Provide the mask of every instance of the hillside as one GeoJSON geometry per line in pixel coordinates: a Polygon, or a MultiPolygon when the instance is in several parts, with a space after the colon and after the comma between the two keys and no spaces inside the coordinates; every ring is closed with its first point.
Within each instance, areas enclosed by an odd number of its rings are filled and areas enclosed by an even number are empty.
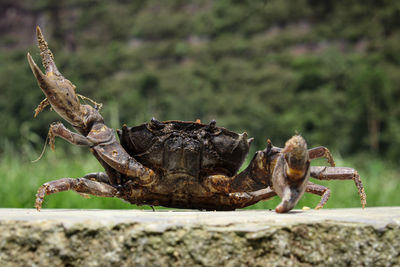
{"type": "Polygon", "coordinates": [[[98,1],[94,0],[76,1],[13,1],[8,0],[0,2],[0,120],[2,124],[0,131],[3,141],[17,146],[28,144],[38,147],[42,145],[50,123],[59,119],[54,112],[44,111],[33,121],[33,110],[43,97],[26,62],[26,54],[29,50],[36,60],[40,58],[35,42],[35,25],[41,26],[54,53],[60,70],[76,84],[78,92],[104,104],[103,114],[110,125],[116,128],[123,123],[131,125],[148,121],[152,117],[162,120],[177,119],[210,121],[215,118],[218,125],[237,131],[246,131],[255,138],[255,148],[262,149],[268,137],[278,146],[297,131],[313,146],[322,144],[344,154],[370,152],[389,158],[397,158],[400,154],[400,107],[397,102],[400,96],[400,3],[396,1],[181,1],[98,1]]]}

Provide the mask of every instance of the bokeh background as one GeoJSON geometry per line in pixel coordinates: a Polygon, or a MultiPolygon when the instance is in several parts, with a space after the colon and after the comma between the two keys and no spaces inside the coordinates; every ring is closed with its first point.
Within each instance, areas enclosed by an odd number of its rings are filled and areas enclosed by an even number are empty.
{"type": "MultiPolygon", "coordinates": [[[[85,148],[74,147],[61,140],[56,140],[56,152],[47,150],[40,161],[32,163],[41,153],[50,123],[61,119],[48,108],[33,119],[34,109],[44,97],[27,65],[26,56],[28,50],[36,61],[40,62],[39,52],[36,46],[35,27],[40,26],[54,54],[60,71],[77,86],[78,92],[104,104],[102,112],[109,126],[117,128],[124,123],[134,125],[149,121],[153,117],[162,120],[199,120],[206,122],[216,119],[218,125],[239,132],[245,131],[255,139],[252,152],[265,148],[267,137],[279,147],[296,132],[301,133],[306,139],[310,147],[321,145],[329,147],[337,160],[337,165],[355,167],[361,175],[367,192],[368,206],[400,205],[399,187],[400,126],[400,1],[315,0],[221,1],[173,1],[29,0],[0,0],[0,207],[32,207],[36,188],[46,181],[64,177],[79,177],[89,172],[101,171],[101,167],[85,148]]],[[[117,199],[84,199],[71,191],[46,197],[44,208],[135,208],[117,199]]],[[[324,184],[332,188],[332,196],[326,207],[360,207],[359,197],[352,181],[331,181],[324,184]]],[[[315,206],[320,197],[306,195],[297,207],[315,206]]],[[[257,204],[251,208],[274,208],[278,199],[257,204]]],[[[318,165],[327,163],[317,160],[318,165]]]]}

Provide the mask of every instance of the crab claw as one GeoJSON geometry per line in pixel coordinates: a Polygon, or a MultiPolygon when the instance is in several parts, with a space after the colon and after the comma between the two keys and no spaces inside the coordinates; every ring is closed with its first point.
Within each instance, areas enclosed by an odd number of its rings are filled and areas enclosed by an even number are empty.
{"type": "Polygon", "coordinates": [[[281,199],[281,203],[276,208],[276,212],[283,213],[290,211],[298,202],[306,190],[306,186],[308,181],[310,172],[309,167],[309,159],[306,142],[300,135],[296,135],[287,141],[285,147],[282,151],[283,152],[281,156],[277,161],[274,170],[272,178],[273,187],[275,191],[281,199]]]}
{"type": "Polygon", "coordinates": [[[77,95],[75,92],[75,86],[59,72],[54,61],[53,55],[49,48],[47,43],[45,40],[39,27],[36,28],[38,42],[43,65],[45,69],[45,75],[38,67],[29,53],[27,55],[28,62],[38,82],[39,87],[41,88],[52,107],[60,116],[82,132],[87,132],[88,114],[93,113],[90,106],[86,105],[81,105],[77,95]]]}

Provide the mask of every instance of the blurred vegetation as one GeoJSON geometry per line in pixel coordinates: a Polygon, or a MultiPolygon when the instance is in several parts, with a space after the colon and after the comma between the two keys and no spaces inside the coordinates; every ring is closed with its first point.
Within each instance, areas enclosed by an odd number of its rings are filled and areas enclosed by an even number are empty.
{"type": "MultiPolygon", "coordinates": [[[[124,123],[134,125],[146,122],[152,117],[162,120],[201,120],[205,122],[216,119],[218,125],[239,132],[246,131],[255,138],[253,149],[264,149],[267,137],[280,147],[296,131],[302,134],[311,146],[323,145],[329,147],[336,155],[355,159],[345,162],[349,166],[359,167],[366,184],[372,185],[370,191],[392,186],[398,190],[398,159],[400,155],[400,19],[400,1],[313,0],[272,1],[180,1],[149,1],[51,0],[21,1],[1,0],[0,8],[0,123],[1,190],[14,191],[6,185],[11,178],[19,182],[33,183],[35,189],[43,180],[33,182],[31,175],[40,175],[44,178],[70,176],[75,177],[100,168],[85,156],[81,156],[72,148],[55,158],[52,153],[39,163],[32,165],[26,159],[32,155],[31,150],[40,151],[46,137],[49,124],[60,119],[54,112],[45,111],[33,120],[33,110],[43,97],[27,64],[26,54],[29,50],[36,61],[40,61],[34,37],[36,25],[40,25],[54,54],[59,68],[63,74],[77,85],[78,92],[104,104],[102,113],[110,126],[117,128],[124,123]],[[46,166],[56,163],[61,165],[51,173],[46,166]]],[[[339,200],[328,205],[339,206],[346,200],[339,200]]],[[[376,201],[376,206],[385,203],[376,201]]]]}

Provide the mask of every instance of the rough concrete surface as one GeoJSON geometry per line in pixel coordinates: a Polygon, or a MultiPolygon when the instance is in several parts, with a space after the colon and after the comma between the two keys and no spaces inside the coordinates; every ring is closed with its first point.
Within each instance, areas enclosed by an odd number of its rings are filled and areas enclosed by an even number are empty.
{"type": "Polygon", "coordinates": [[[221,265],[228,266],[400,266],[400,207],[387,207],[383,208],[351,209],[296,210],[286,214],[277,214],[273,211],[257,210],[248,210],[229,212],[171,211],[117,210],[49,210],[43,209],[40,213],[32,209],[0,209],[0,266],[217,266],[221,265]]]}

